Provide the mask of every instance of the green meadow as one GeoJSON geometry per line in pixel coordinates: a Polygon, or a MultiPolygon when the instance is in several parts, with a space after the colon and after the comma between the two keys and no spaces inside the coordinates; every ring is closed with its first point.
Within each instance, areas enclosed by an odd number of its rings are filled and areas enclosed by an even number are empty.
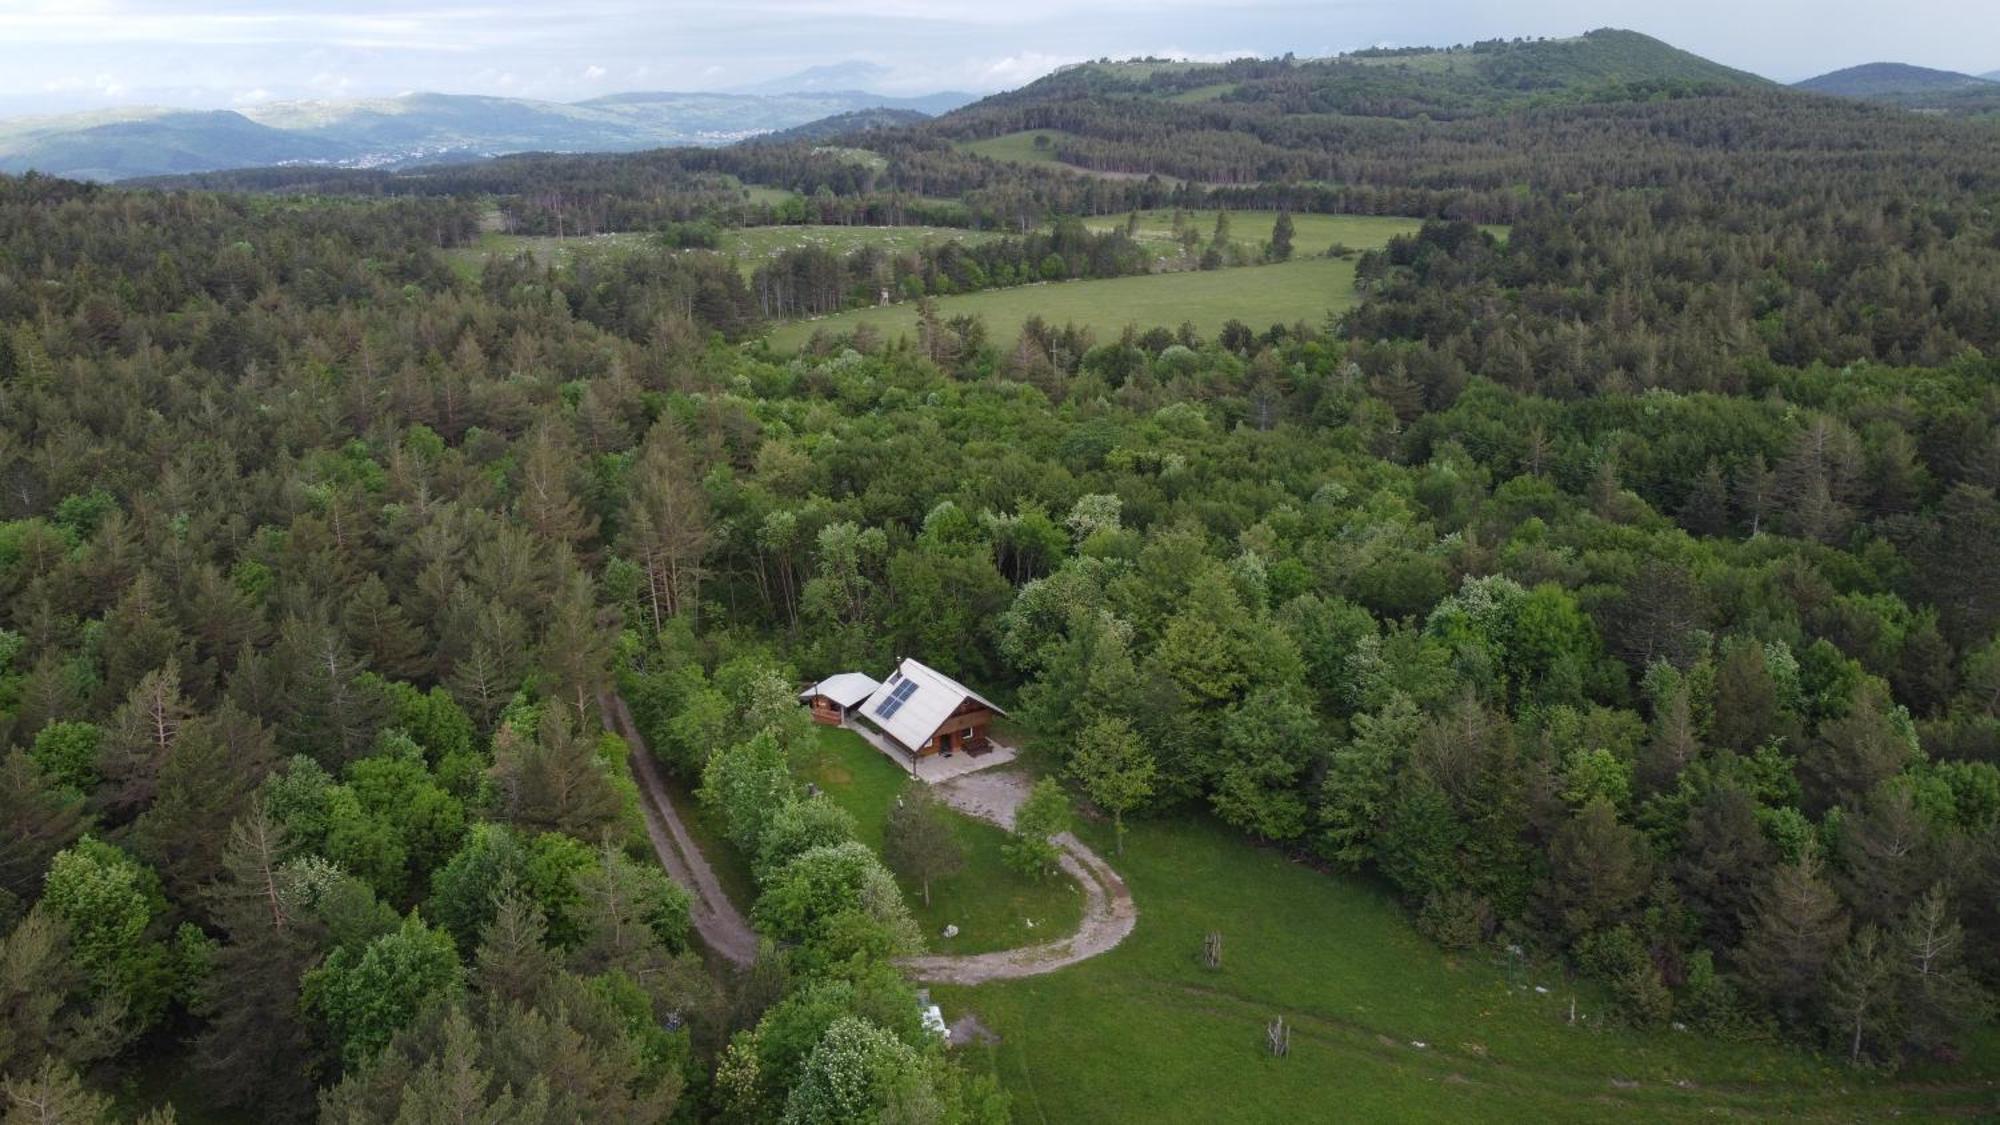
{"type": "Polygon", "coordinates": [[[1061,130],[1028,130],[957,144],[959,150],[1010,163],[1057,163],[1055,152],[1058,143],[1069,135],[1061,130]],[[1037,137],[1046,137],[1050,143],[1039,147],[1035,142],[1037,137]]]}
{"type": "MultiPolygon", "coordinates": [[[[959,1053],[994,1072],[1011,1095],[1019,1122],[1556,1121],[1950,1119],[1992,1114],[2000,1099],[1990,1063],[1908,1071],[1893,1080],[1851,1070],[1832,1059],[1773,1044],[1724,1042],[1674,1029],[1639,1031],[1604,1025],[1597,994],[1566,981],[1560,971],[1493,951],[1451,956],[1419,935],[1387,892],[1366,881],[1311,870],[1202,820],[1134,823],[1115,866],[1127,880],[1140,913],[1136,932],[1113,952],[1047,976],[934,991],[949,1021],[971,1012],[999,1041],[963,1047],[959,1053]],[[1266,1023],[1279,1016],[1292,1025],[1289,1056],[1273,1058],[1266,1049],[1266,1023]],[[1222,934],[1222,966],[1211,971],[1200,960],[1204,935],[1222,934]]],[[[1109,857],[1109,827],[1091,824],[1081,833],[1109,857]]],[[[1997,1054],[1990,1033],[1977,1052],[1997,1054]]]]}
{"type": "MultiPolygon", "coordinates": [[[[1019,286],[936,299],[939,313],[947,318],[970,314],[984,320],[993,340],[1006,345],[1018,337],[1022,325],[1033,315],[1058,325],[1070,322],[1095,327],[1100,340],[1115,335],[1127,325],[1175,327],[1185,321],[1207,336],[1234,318],[1261,330],[1275,323],[1309,322],[1315,324],[1354,305],[1354,261],[1317,257],[1277,264],[1208,271],[1192,271],[1019,286]]],[[[866,323],[888,338],[916,333],[917,315],[914,302],[780,324],[767,338],[777,350],[793,350],[809,341],[815,332],[847,333],[866,323]]]]}
{"type": "MultiPolygon", "coordinates": [[[[928,242],[955,240],[972,243],[999,237],[999,233],[924,226],[779,225],[723,229],[716,253],[737,257],[745,276],[783,250],[816,245],[843,254],[863,246],[876,246],[891,252],[913,250],[928,242]]],[[[448,261],[465,276],[475,277],[486,260],[529,253],[542,263],[568,267],[583,255],[618,254],[655,244],[653,232],[622,232],[559,239],[551,236],[525,236],[488,232],[471,246],[445,252],[448,261]]]]}

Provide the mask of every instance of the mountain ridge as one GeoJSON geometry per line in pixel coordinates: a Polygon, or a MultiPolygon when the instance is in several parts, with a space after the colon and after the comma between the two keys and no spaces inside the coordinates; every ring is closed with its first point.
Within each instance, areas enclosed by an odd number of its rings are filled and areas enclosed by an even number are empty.
{"type": "Polygon", "coordinates": [[[1963,73],[1894,62],[1876,62],[1836,70],[1794,84],[1794,88],[1839,96],[1868,98],[1898,95],[1919,95],[1982,88],[1996,84],[1993,79],[1963,73]]]}
{"type": "Polygon", "coordinates": [[[112,180],[297,163],[364,168],[394,168],[528,151],[613,152],[685,145],[708,146],[727,144],[852,112],[876,109],[908,110],[929,116],[968,103],[973,95],[949,92],[903,98],[853,89],[772,94],[636,91],[569,103],[468,94],[414,93],[388,98],[274,102],[238,110],[184,110],[152,107],[0,121],[0,173],[35,171],[81,179],[112,180]]]}

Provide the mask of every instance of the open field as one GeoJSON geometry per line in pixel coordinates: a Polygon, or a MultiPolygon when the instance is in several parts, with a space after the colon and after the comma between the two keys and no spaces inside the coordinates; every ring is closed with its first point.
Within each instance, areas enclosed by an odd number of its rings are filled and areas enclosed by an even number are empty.
{"type": "MultiPolygon", "coordinates": [[[[1027,319],[1038,314],[1053,324],[1072,322],[1094,326],[1100,340],[1114,335],[1126,325],[1176,327],[1185,320],[1205,335],[1214,333],[1233,318],[1257,328],[1303,320],[1314,323],[1354,305],[1354,262],[1318,257],[1272,265],[1030,285],[941,298],[936,303],[942,316],[976,315],[984,319],[992,339],[1006,345],[1016,338],[1027,319]]],[[[768,337],[780,351],[796,349],[820,330],[844,334],[866,322],[888,337],[915,333],[917,318],[914,302],[779,325],[768,337]]]]}
{"type": "MultiPolygon", "coordinates": [[[[1321,254],[1337,243],[1358,250],[1384,247],[1392,237],[1417,232],[1422,222],[1410,218],[1298,213],[1294,214],[1294,250],[1298,258],[1321,254]]],[[[1272,210],[1229,211],[1229,242],[1254,253],[1270,240],[1278,213],[1272,210]]],[[[1181,255],[1171,210],[1139,211],[1139,223],[1133,237],[1171,257],[1181,255]]],[[[1203,247],[1211,240],[1219,211],[1191,210],[1183,212],[1185,225],[1200,234],[1203,247]]],[[[1124,228],[1128,218],[1125,214],[1087,217],[1084,224],[1095,232],[1124,228]]]]}
{"type": "Polygon", "coordinates": [[[1010,163],[1056,163],[1055,149],[1057,143],[1070,135],[1060,130],[1029,130],[973,141],[961,142],[956,146],[963,151],[1010,163]],[[1034,142],[1037,137],[1047,137],[1050,143],[1047,147],[1038,147],[1034,142]]]}
{"type": "Polygon", "coordinates": [[[800,197],[791,190],[760,185],[745,185],[743,189],[746,202],[777,206],[800,197]]]}
{"type": "MultiPolygon", "coordinates": [[[[1786,1047],[1721,1042],[1674,1030],[1639,1032],[1598,1026],[1595,994],[1572,989],[1557,972],[1488,953],[1450,957],[1418,935],[1386,893],[1361,880],[1333,877],[1296,865],[1208,823],[1133,824],[1124,855],[1112,857],[1139,906],[1139,928],[1121,947],[1050,976],[964,988],[934,988],[949,1021],[971,1011],[1001,1039],[997,1045],[963,1048],[975,1065],[990,1066],[1013,1096],[1017,1122],[1513,1121],[1712,1118],[1850,1120],[1973,1116],[2000,1107],[2000,1084],[1972,1076],[1994,1070],[1976,1057],[1958,1069],[1883,1080],[1786,1047]],[[1294,1025],[1289,1058],[1271,1058],[1264,1047],[1266,1021],[1281,1015],[1294,1025]],[[1223,967],[1211,972],[1199,962],[1204,933],[1223,933],[1223,967]],[[1566,1022],[1572,995],[1584,1020],[1566,1022]]],[[[1108,826],[1091,825],[1080,834],[1110,856],[1108,826]]],[[[1990,1033],[1976,1054],[1996,1054],[1990,1033]]]]}
{"type": "Polygon", "coordinates": [[[784,250],[814,245],[842,254],[863,246],[874,246],[892,253],[913,250],[927,243],[957,240],[970,245],[1000,237],[998,232],[923,226],[874,227],[870,226],[807,225],[736,228],[723,232],[720,253],[737,255],[746,272],[784,250]]]}
{"type": "MultiPolygon", "coordinates": [[[[999,237],[1000,233],[925,226],[898,226],[784,225],[724,229],[717,252],[737,257],[746,276],[761,263],[786,249],[817,245],[841,254],[867,244],[892,252],[912,250],[928,242],[954,240],[974,243],[999,237]]],[[[476,277],[485,260],[528,252],[540,262],[568,266],[581,255],[622,253],[653,244],[653,232],[624,232],[560,239],[548,236],[525,236],[488,232],[472,246],[446,252],[446,258],[463,276],[476,277]]]]}
{"type": "Polygon", "coordinates": [[[1195,104],[1219,99],[1238,87],[1238,83],[1216,83],[1193,88],[1171,96],[1166,100],[1186,104],[1195,104]]]}

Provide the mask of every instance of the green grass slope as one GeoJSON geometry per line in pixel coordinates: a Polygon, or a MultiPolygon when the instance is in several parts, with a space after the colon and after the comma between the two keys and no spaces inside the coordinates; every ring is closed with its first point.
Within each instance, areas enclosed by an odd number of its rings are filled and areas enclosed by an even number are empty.
{"type": "MultiPolygon", "coordinates": [[[[1772,1045],[1729,1043],[1670,1029],[1635,1031],[1600,1025],[1596,996],[1503,952],[1449,956],[1417,934],[1387,894],[1363,881],[1314,872],[1208,824],[1143,822],[1132,827],[1124,855],[1115,860],[1141,912],[1136,932],[1109,954],[1048,976],[969,988],[936,988],[948,1020],[973,1013],[1000,1041],[963,1049],[993,1071],[1012,1095],[1017,1122],[1486,1121],[1868,1120],[1970,1117],[1994,1109],[2000,1090],[1974,1066],[1939,1075],[1919,1070],[1895,1081],[1852,1072],[1827,1059],[1772,1045]],[[1273,1059],[1264,1048],[1266,1022],[1280,1015],[1294,1026],[1289,1057],[1273,1059]],[[1223,934],[1223,967],[1205,969],[1198,953],[1208,931],[1223,934]],[[1568,1022],[1572,996],[1580,1019],[1568,1022]]],[[[1084,834],[1109,855],[1109,828],[1090,825],[1084,834]]]]}

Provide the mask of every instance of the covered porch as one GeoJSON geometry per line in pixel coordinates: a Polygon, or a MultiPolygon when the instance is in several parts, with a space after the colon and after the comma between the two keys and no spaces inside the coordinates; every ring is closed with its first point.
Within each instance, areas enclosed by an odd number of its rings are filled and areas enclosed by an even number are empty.
{"type": "Polygon", "coordinates": [[[866,723],[851,718],[841,725],[857,734],[908,773],[930,784],[935,784],[972,773],[1013,762],[1018,755],[1018,749],[989,736],[983,739],[984,748],[976,752],[961,750],[917,756],[899,746],[878,730],[866,723]]]}

